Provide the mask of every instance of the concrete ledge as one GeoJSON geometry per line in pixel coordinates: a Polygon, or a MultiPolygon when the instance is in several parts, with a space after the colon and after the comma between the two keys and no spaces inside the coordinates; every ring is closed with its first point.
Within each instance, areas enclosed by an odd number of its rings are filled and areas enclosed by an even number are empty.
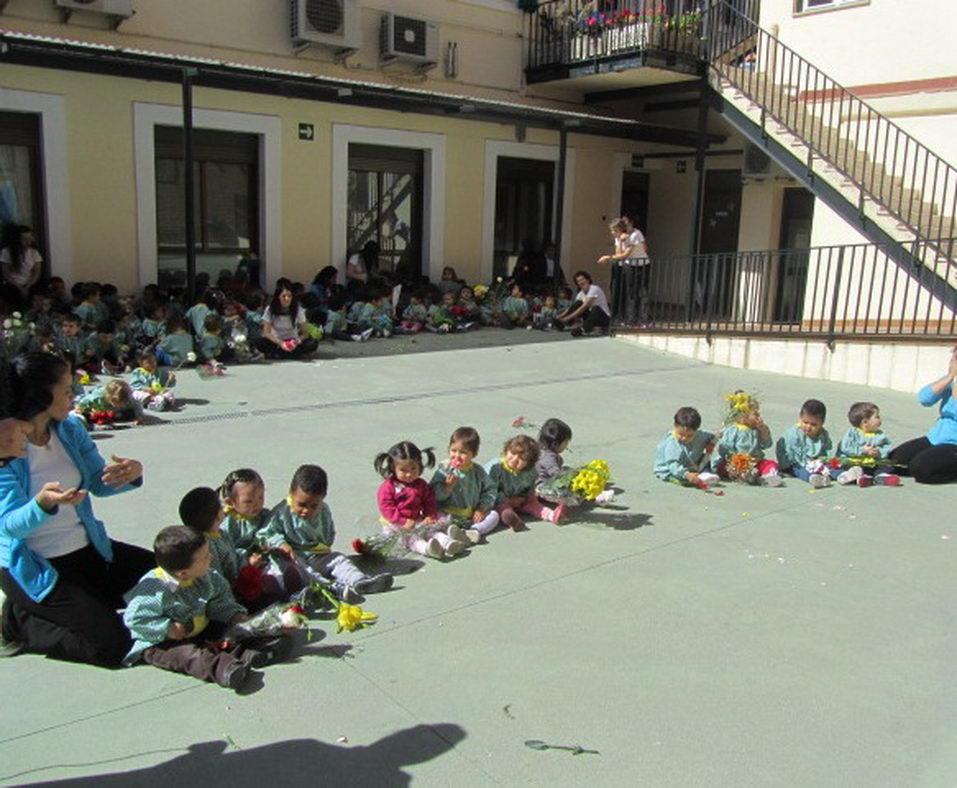
{"type": "Polygon", "coordinates": [[[950,348],[939,344],[899,343],[856,343],[837,342],[832,350],[821,340],[785,340],[715,336],[710,342],[703,336],[648,334],[630,334],[616,337],[621,340],[719,365],[840,382],[879,387],[905,392],[913,392],[945,373],[950,348]]]}

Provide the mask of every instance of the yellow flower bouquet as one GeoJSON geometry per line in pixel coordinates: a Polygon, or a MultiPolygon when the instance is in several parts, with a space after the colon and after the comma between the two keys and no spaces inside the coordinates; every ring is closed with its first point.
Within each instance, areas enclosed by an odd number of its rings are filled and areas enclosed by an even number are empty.
{"type": "Polygon", "coordinates": [[[577,506],[583,501],[593,501],[605,488],[611,477],[608,463],[603,460],[594,460],[578,468],[569,469],[553,479],[544,481],[535,491],[543,499],[568,506],[577,506]]]}

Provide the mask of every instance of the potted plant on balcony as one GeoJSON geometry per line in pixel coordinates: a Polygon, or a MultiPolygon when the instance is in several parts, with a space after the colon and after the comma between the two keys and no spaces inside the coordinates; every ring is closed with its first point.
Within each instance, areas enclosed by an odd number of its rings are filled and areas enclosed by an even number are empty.
{"type": "Polygon", "coordinates": [[[701,52],[702,43],[701,33],[702,23],[702,13],[698,11],[690,11],[668,19],[667,27],[672,33],[669,42],[671,47],[680,52],[687,52],[693,54],[701,52]]]}

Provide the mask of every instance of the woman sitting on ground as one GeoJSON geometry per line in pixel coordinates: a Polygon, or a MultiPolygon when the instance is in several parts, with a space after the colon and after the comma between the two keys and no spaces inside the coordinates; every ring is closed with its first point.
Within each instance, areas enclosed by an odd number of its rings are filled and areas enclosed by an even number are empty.
{"type": "Polygon", "coordinates": [[[586,334],[590,334],[594,328],[599,327],[603,333],[607,333],[610,322],[610,311],[606,297],[602,289],[593,283],[591,276],[586,271],[582,270],[576,273],[574,278],[579,290],[575,299],[565,311],[556,318],[555,324],[556,328],[562,329],[581,320],[581,326],[572,329],[571,334],[576,337],[586,334]]]}
{"type": "Polygon", "coordinates": [[[306,315],[293,288],[292,282],[286,278],[280,278],[277,282],[272,300],[263,315],[262,324],[263,336],[256,341],[256,347],[268,357],[278,359],[302,357],[315,351],[318,345],[317,341],[308,335],[306,315]]]}

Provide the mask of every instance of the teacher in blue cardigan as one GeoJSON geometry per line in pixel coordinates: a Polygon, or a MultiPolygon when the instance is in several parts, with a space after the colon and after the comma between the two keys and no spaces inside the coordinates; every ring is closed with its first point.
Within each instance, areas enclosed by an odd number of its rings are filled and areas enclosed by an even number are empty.
{"type": "Polygon", "coordinates": [[[955,390],[955,380],[957,376],[957,345],[951,351],[947,374],[922,388],[918,394],[919,402],[926,407],[939,406],[939,418],[926,436],[910,440],[895,448],[889,455],[889,459],[907,466],[900,472],[908,473],[919,483],[937,484],[957,481],[957,398],[955,390]]]}
{"type": "Polygon", "coordinates": [[[73,405],[73,377],[66,362],[50,353],[24,353],[0,368],[0,416],[16,418],[28,424],[25,456],[8,458],[0,470],[0,585],[5,595],[2,611],[2,651],[6,656],[21,651],[44,654],[54,658],[110,666],[119,665],[132,640],[116,610],[125,606],[122,597],[155,562],[150,551],[110,539],[102,522],[95,517],[90,496],[105,496],[129,491],[142,485],[142,466],[138,461],[114,456],[108,465],[86,432],[85,426],[71,412],[73,405]]]}

